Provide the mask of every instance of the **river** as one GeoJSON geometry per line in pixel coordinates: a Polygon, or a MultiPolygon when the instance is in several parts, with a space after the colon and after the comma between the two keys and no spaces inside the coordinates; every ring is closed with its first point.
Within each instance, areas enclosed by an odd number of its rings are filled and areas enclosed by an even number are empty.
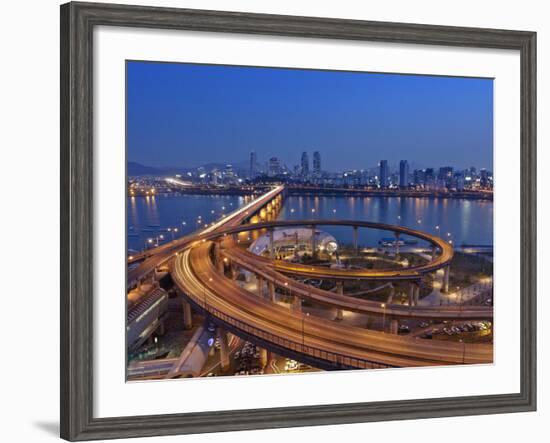
{"type": "MultiPolygon", "coordinates": [[[[459,246],[463,244],[478,245],[493,245],[493,201],[482,200],[396,197],[318,197],[308,196],[287,196],[278,217],[281,220],[319,219],[331,219],[362,220],[407,226],[434,234],[438,234],[459,246]]],[[[177,237],[187,234],[215,220],[249,201],[249,197],[212,195],[160,195],[153,197],[136,197],[128,199],[127,213],[128,227],[128,250],[141,251],[145,246],[171,240],[173,235],[177,237]],[[177,232],[173,233],[167,229],[177,228],[177,232]]],[[[359,242],[363,245],[375,246],[381,238],[389,236],[387,232],[373,230],[359,229],[359,242]]],[[[341,243],[352,243],[352,229],[345,227],[319,227],[333,235],[341,243]]]]}

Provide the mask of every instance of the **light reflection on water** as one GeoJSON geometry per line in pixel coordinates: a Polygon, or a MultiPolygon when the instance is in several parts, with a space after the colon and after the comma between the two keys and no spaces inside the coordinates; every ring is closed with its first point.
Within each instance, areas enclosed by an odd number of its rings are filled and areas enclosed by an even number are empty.
{"type": "Polygon", "coordinates": [[[217,195],[213,196],[195,195],[159,195],[151,197],[130,197],[127,204],[128,242],[128,249],[139,251],[143,249],[149,238],[156,239],[158,235],[163,235],[165,241],[171,240],[172,234],[165,229],[177,227],[178,231],[175,237],[186,235],[232,211],[245,203],[248,197],[236,196],[223,196],[217,195]]]}
{"type": "MultiPolygon", "coordinates": [[[[282,220],[317,219],[326,219],[361,220],[406,226],[452,239],[455,245],[468,244],[493,245],[493,202],[484,200],[442,199],[391,197],[336,197],[288,196],[278,218],[282,220]]],[[[373,246],[383,237],[388,237],[388,233],[383,231],[359,229],[359,243],[373,246]]],[[[339,242],[352,243],[352,230],[348,227],[320,227],[335,236],[339,242]]]]}
{"type": "MultiPolygon", "coordinates": [[[[278,219],[283,220],[316,219],[355,219],[407,226],[435,234],[439,233],[444,237],[452,240],[455,245],[468,244],[491,245],[493,241],[493,205],[492,201],[476,200],[381,197],[288,196],[285,200],[278,219]]],[[[148,238],[164,235],[165,240],[170,240],[172,235],[166,228],[178,227],[177,236],[188,234],[197,229],[244,204],[250,198],[241,196],[167,195],[159,195],[152,197],[134,197],[128,199],[127,213],[128,221],[128,248],[137,251],[143,250],[148,238]],[[202,223],[198,223],[200,214],[202,223]]],[[[373,246],[383,237],[389,237],[388,232],[373,230],[359,229],[359,242],[373,246]]],[[[322,227],[322,229],[334,235],[340,243],[352,243],[352,230],[348,227],[322,227]]]]}

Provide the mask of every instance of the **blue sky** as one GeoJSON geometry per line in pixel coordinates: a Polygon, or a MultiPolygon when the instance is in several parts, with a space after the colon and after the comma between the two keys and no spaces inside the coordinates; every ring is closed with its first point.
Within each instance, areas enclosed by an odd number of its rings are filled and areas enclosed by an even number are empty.
{"type": "Polygon", "coordinates": [[[246,162],[251,150],[256,150],[260,163],[275,155],[290,167],[299,163],[301,151],[320,151],[323,161],[323,169],[331,171],[375,166],[381,158],[395,165],[403,158],[420,167],[451,165],[460,168],[471,166],[492,168],[493,130],[493,80],[486,79],[365,73],[330,71],[145,62],[132,62],[127,63],[127,135],[128,160],[151,166],[195,166],[212,162],[233,163],[246,162]]]}

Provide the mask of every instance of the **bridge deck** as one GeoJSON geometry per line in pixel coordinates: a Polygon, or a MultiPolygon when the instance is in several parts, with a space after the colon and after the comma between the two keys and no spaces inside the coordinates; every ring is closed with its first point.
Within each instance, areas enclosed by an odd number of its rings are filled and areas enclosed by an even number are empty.
{"type": "Polygon", "coordinates": [[[210,257],[210,243],[202,243],[196,247],[186,251],[175,260],[173,271],[173,277],[180,288],[197,303],[211,309],[214,315],[218,312],[222,312],[227,316],[256,330],[261,331],[264,339],[293,343],[295,348],[303,347],[303,353],[309,353],[313,350],[324,352],[327,359],[334,359],[342,355],[365,362],[377,362],[391,366],[418,366],[465,363],[487,363],[492,361],[492,346],[487,345],[429,341],[372,331],[302,314],[273,303],[252,294],[221,274],[215,269],[210,257]]]}
{"type": "Polygon", "coordinates": [[[299,282],[279,272],[280,268],[270,260],[250,253],[242,248],[233,247],[223,249],[223,255],[233,262],[273,283],[290,291],[291,294],[327,306],[339,308],[359,313],[370,315],[404,318],[410,318],[430,320],[458,320],[462,319],[475,320],[488,320],[493,318],[493,307],[481,306],[447,306],[443,307],[388,305],[382,307],[380,302],[359,299],[320,289],[304,283],[299,282]]]}

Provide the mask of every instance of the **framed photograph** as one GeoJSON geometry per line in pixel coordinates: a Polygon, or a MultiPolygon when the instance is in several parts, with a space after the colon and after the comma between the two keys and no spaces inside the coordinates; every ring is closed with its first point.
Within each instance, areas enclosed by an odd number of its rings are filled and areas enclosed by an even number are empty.
{"type": "Polygon", "coordinates": [[[536,36],[533,32],[70,2],[61,7],[61,434],[68,441],[529,411],[536,409],[536,177],[536,36]]]}

